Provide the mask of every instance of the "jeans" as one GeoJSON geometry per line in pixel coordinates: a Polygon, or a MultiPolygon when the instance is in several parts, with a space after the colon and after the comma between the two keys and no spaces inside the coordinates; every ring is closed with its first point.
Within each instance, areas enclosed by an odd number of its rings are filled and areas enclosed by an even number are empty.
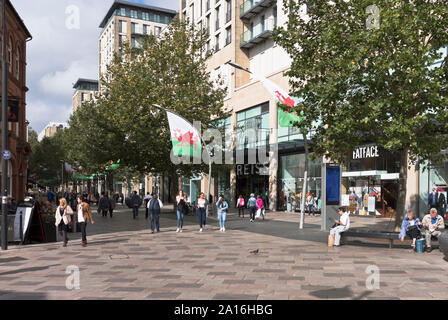
{"type": "Polygon", "coordinates": [[[183,228],[184,218],[184,212],[179,210],[177,210],[177,227],[181,229],[183,228]]]}
{"type": "Polygon", "coordinates": [[[249,208],[250,214],[250,218],[251,220],[255,220],[256,208],[257,207],[251,207],[249,208]]]}
{"type": "Polygon", "coordinates": [[[159,220],[160,218],[160,212],[150,212],[151,225],[151,229],[154,233],[155,229],[156,229],[158,233],[160,230],[159,220]]]}
{"type": "Polygon", "coordinates": [[[224,228],[225,226],[227,211],[219,211],[218,214],[220,228],[224,228]]]}
{"type": "Polygon", "coordinates": [[[62,230],[59,231],[60,237],[61,235],[63,239],[63,243],[66,244],[68,243],[68,240],[67,231],[65,230],[60,231],[62,230]]]}
{"type": "Polygon", "coordinates": [[[82,240],[83,242],[87,242],[86,233],[86,229],[87,223],[85,222],[80,222],[79,225],[82,235],[82,240]]]}
{"type": "Polygon", "coordinates": [[[135,220],[137,216],[138,218],[138,215],[139,207],[133,207],[133,217],[135,220]]]}
{"type": "Polygon", "coordinates": [[[206,209],[204,208],[198,208],[197,213],[199,223],[201,230],[206,224],[206,209]]]}
{"type": "Polygon", "coordinates": [[[308,207],[309,215],[313,214],[314,215],[315,214],[314,209],[314,205],[308,205],[308,207]]]}

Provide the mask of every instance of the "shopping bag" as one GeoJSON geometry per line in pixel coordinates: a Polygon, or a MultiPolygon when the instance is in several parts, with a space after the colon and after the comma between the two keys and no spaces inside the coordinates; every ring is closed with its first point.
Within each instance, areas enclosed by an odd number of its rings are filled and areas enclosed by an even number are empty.
{"type": "Polygon", "coordinates": [[[333,235],[329,235],[328,240],[328,247],[333,247],[334,245],[335,240],[335,236],[333,235]]]}
{"type": "Polygon", "coordinates": [[[256,213],[256,217],[254,218],[258,219],[260,217],[262,210],[260,209],[258,209],[256,213]]]}

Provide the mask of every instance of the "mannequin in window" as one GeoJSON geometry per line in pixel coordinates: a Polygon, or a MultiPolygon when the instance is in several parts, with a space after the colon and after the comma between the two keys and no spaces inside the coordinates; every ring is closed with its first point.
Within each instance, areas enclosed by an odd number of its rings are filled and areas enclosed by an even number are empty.
{"type": "Polygon", "coordinates": [[[435,208],[438,209],[438,202],[436,190],[434,187],[431,194],[430,192],[428,199],[428,203],[429,209],[435,208]]]}
{"type": "Polygon", "coordinates": [[[438,195],[437,200],[438,210],[438,214],[444,218],[445,220],[445,216],[447,204],[443,189],[439,189],[437,195],[438,195]]]}

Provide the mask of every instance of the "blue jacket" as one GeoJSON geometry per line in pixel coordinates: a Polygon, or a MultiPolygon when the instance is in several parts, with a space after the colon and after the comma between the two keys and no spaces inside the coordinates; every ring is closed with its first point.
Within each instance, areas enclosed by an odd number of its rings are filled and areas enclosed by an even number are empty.
{"type": "MultiPolygon", "coordinates": [[[[406,233],[408,229],[410,226],[410,222],[407,214],[402,223],[401,231],[399,235],[399,239],[403,238],[401,237],[406,237],[406,233]]],[[[419,230],[420,232],[422,227],[418,224],[421,222],[419,218],[416,218],[415,220],[415,224],[419,230]]]]}
{"type": "Polygon", "coordinates": [[[251,207],[255,207],[256,209],[257,203],[257,199],[254,197],[250,197],[248,201],[248,206],[249,208],[251,207]]]}
{"type": "Polygon", "coordinates": [[[226,213],[229,207],[228,203],[226,201],[220,202],[219,200],[216,204],[216,205],[218,209],[218,214],[219,214],[225,211],[226,213]]]}

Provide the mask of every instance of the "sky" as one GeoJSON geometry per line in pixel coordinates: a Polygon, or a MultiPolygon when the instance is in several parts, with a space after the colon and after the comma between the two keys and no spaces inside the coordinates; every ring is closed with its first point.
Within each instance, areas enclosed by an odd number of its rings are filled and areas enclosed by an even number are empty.
{"type": "MultiPolygon", "coordinates": [[[[33,38],[27,45],[27,86],[29,90],[26,98],[27,104],[26,117],[33,129],[39,134],[49,122],[67,122],[72,111],[73,84],[80,78],[98,79],[98,40],[101,31],[99,25],[114,1],[109,0],[10,0],[14,6],[30,32],[33,38]]],[[[128,1],[146,4],[171,9],[178,11],[179,7],[179,0],[128,0],[128,1]]]]}

